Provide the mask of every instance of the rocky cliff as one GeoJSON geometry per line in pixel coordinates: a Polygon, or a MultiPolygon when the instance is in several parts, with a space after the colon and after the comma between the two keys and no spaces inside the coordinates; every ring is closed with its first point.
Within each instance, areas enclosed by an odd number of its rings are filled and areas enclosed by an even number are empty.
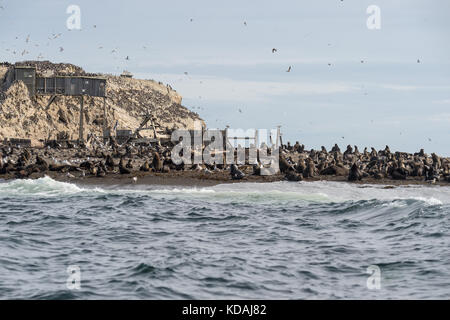
{"type": "MultiPolygon", "coordinates": [[[[104,123],[111,128],[118,124],[117,129],[130,129],[134,131],[140,124],[143,114],[148,111],[155,117],[163,132],[167,129],[180,128],[192,129],[195,121],[200,121],[204,124],[199,115],[182,106],[182,97],[169,86],[152,80],[142,80],[118,76],[95,74],[107,79],[106,119],[104,119],[104,98],[84,96],[84,115],[85,135],[92,133],[101,137],[104,123]]],[[[0,139],[9,138],[27,138],[32,139],[34,143],[44,139],[54,139],[62,132],[67,132],[69,138],[78,139],[78,134],[80,111],[80,98],[72,96],[58,96],[52,104],[47,108],[50,95],[30,97],[26,86],[20,81],[9,83],[14,66],[4,62],[0,67],[0,139]]],[[[54,64],[49,62],[28,61],[15,64],[22,66],[27,65],[36,67],[38,76],[50,77],[57,75],[80,76],[95,76],[85,72],[82,68],[69,64],[54,64]]]]}

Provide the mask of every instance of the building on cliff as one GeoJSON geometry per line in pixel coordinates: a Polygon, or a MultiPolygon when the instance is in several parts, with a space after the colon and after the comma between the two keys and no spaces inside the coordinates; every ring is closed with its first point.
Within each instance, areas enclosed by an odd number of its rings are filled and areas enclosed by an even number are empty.
{"type": "Polygon", "coordinates": [[[23,81],[26,86],[27,86],[30,96],[50,94],[51,95],[65,95],[78,96],[85,95],[99,97],[106,97],[106,79],[99,77],[75,76],[63,76],[41,77],[37,76],[36,67],[26,66],[14,66],[13,78],[12,81],[23,81]]]}

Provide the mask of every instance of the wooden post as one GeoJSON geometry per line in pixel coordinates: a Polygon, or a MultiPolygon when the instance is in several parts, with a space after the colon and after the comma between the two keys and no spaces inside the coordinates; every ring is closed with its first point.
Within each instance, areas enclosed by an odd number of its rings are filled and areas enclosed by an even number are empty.
{"type": "Polygon", "coordinates": [[[80,111],[80,115],[79,132],[79,143],[83,143],[84,141],[84,98],[82,94],[80,97],[81,98],[80,111]]]}

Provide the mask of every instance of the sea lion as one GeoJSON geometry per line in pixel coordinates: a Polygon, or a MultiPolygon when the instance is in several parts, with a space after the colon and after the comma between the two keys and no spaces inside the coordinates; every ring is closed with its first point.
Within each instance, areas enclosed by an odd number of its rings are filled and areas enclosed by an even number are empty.
{"type": "Polygon", "coordinates": [[[284,156],[285,155],[280,154],[279,159],[279,167],[281,172],[284,173],[291,169],[294,170],[292,165],[288,162],[284,156]]]}
{"type": "Polygon", "coordinates": [[[108,154],[106,157],[105,162],[105,164],[109,171],[113,171],[115,167],[115,163],[112,157],[108,154]]]}
{"type": "Polygon", "coordinates": [[[43,159],[43,158],[38,155],[37,154],[35,164],[39,167],[41,171],[47,171],[49,168],[48,162],[43,159]]]}
{"type": "Polygon", "coordinates": [[[243,172],[239,170],[235,164],[231,164],[230,169],[230,173],[232,181],[233,180],[240,180],[244,178],[245,176],[245,174],[243,172]]]}
{"type": "Polygon", "coordinates": [[[438,172],[435,168],[436,167],[432,166],[427,168],[429,169],[426,172],[426,176],[425,180],[428,181],[435,181],[435,182],[440,180],[440,176],[438,172]]]}
{"type": "Polygon", "coordinates": [[[105,177],[106,175],[106,171],[99,167],[97,168],[97,172],[96,176],[99,177],[105,177]]]}
{"type": "Polygon", "coordinates": [[[96,176],[98,171],[97,167],[95,166],[93,166],[89,168],[89,173],[94,176],[96,176]]]}
{"type": "Polygon", "coordinates": [[[158,152],[155,152],[153,157],[153,161],[152,162],[153,168],[156,172],[160,172],[162,169],[162,162],[160,158],[160,156],[158,152]]]}
{"type": "Polygon", "coordinates": [[[378,155],[378,153],[374,147],[371,147],[371,151],[370,156],[373,157],[377,157],[378,155]]]}
{"type": "Polygon", "coordinates": [[[411,174],[413,176],[418,177],[422,177],[424,172],[424,167],[422,162],[416,161],[413,165],[413,170],[411,174]]]}
{"type": "Polygon", "coordinates": [[[286,180],[295,182],[302,181],[303,179],[303,177],[301,173],[298,173],[294,171],[291,170],[286,173],[285,178],[286,180]]]}
{"type": "Polygon", "coordinates": [[[146,160],[140,168],[140,171],[149,172],[150,170],[150,166],[148,161],[146,160]]]}
{"type": "Polygon", "coordinates": [[[80,168],[89,169],[90,169],[95,166],[94,165],[91,161],[86,161],[82,162],[79,166],[80,168]]]}
{"type": "Polygon", "coordinates": [[[353,147],[352,149],[351,145],[348,145],[346,149],[346,151],[344,151],[344,156],[346,156],[347,154],[351,154],[349,155],[353,154],[353,147]]]}
{"type": "Polygon", "coordinates": [[[426,155],[424,151],[424,149],[420,149],[420,151],[418,151],[420,152],[413,154],[418,156],[421,157],[426,157],[426,155]]]}
{"type": "Polygon", "coordinates": [[[119,170],[120,174],[129,174],[132,172],[124,165],[124,161],[123,158],[121,158],[119,164],[119,170]]]}
{"type": "Polygon", "coordinates": [[[350,171],[348,177],[348,181],[355,181],[360,180],[362,179],[362,175],[356,163],[353,163],[353,164],[350,169],[350,171]]]}
{"type": "Polygon", "coordinates": [[[104,171],[106,175],[107,169],[105,164],[102,160],[98,165],[99,166],[97,166],[99,170],[104,171]]]}
{"type": "Polygon", "coordinates": [[[434,153],[432,153],[433,168],[434,167],[436,169],[440,169],[441,167],[441,160],[439,156],[438,156],[434,153]]]}
{"type": "Polygon", "coordinates": [[[3,166],[0,171],[0,173],[5,174],[11,173],[10,172],[15,170],[14,164],[10,161],[12,160],[8,160],[3,166]]]}
{"type": "Polygon", "coordinates": [[[126,168],[131,169],[133,169],[132,159],[129,159],[126,165],[126,168]]]}
{"type": "Polygon", "coordinates": [[[336,142],[335,145],[332,147],[331,152],[336,152],[340,153],[341,151],[338,145],[337,144],[336,142]]]}
{"type": "Polygon", "coordinates": [[[310,158],[308,158],[306,167],[304,171],[303,176],[306,177],[310,178],[315,176],[315,166],[314,161],[310,158]]]}
{"type": "Polygon", "coordinates": [[[407,174],[407,172],[403,170],[404,169],[398,167],[397,163],[394,162],[394,166],[390,168],[391,174],[392,179],[397,180],[406,180],[407,174]]]}
{"type": "Polygon", "coordinates": [[[253,175],[255,175],[259,176],[261,173],[261,165],[257,164],[253,164],[252,168],[253,170],[253,175]]]}
{"type": "Polygon", "coordinates": [[[305,162],[303,158],[300,158],[297,164],[296,169],[298,173],[303,173],[306,168],[306,166],[305,162]]]}
{"type": "Polygon", "coordinates": [[[369,158],[370,154],[368,151],[367,147],[365,147],[363,152],[364,158],[369,158]]]}
{"type": "Polygon", "coordinates": [[[287,143],[286,149],[290,151],[292,151],[293,148],[292,147],[289,141],[287,143]]]}

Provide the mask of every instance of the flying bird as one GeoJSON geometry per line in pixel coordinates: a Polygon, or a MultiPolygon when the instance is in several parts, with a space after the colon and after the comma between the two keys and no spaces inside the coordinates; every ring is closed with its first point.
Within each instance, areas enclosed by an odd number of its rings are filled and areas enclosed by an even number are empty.
{"type": "Polygon", "coordinates": [[[128,56],[124,59],[129,60],[130,60],[129,56],[128,56]]]}
{"type": "Polygon", "coordinates": [[[247,22],[245,21],[244,20],[244,25],[247,26],[247,22]]]}
{"type": "Polygon", "coordinates": [[[59,52],[63,52],[64,50],[63,46],[62,48],[61,46],[59,49],[59,52]]]}
{"type": "Polygon", "coordinates": [[[420,61],[421,60],[417,59],[417,63],[420,63],[420,61]]]}
{"type": "Polygon", "coordinates": [[[276,53],[277,51],[276,47],[275,49],[274,47],[272,50],[272,53],[276,53]]]}
{"type": "Polygon", "coordinates": [[[290,72],[292,68],[290,65],[288,69],[286,72],[290,72]]]}

